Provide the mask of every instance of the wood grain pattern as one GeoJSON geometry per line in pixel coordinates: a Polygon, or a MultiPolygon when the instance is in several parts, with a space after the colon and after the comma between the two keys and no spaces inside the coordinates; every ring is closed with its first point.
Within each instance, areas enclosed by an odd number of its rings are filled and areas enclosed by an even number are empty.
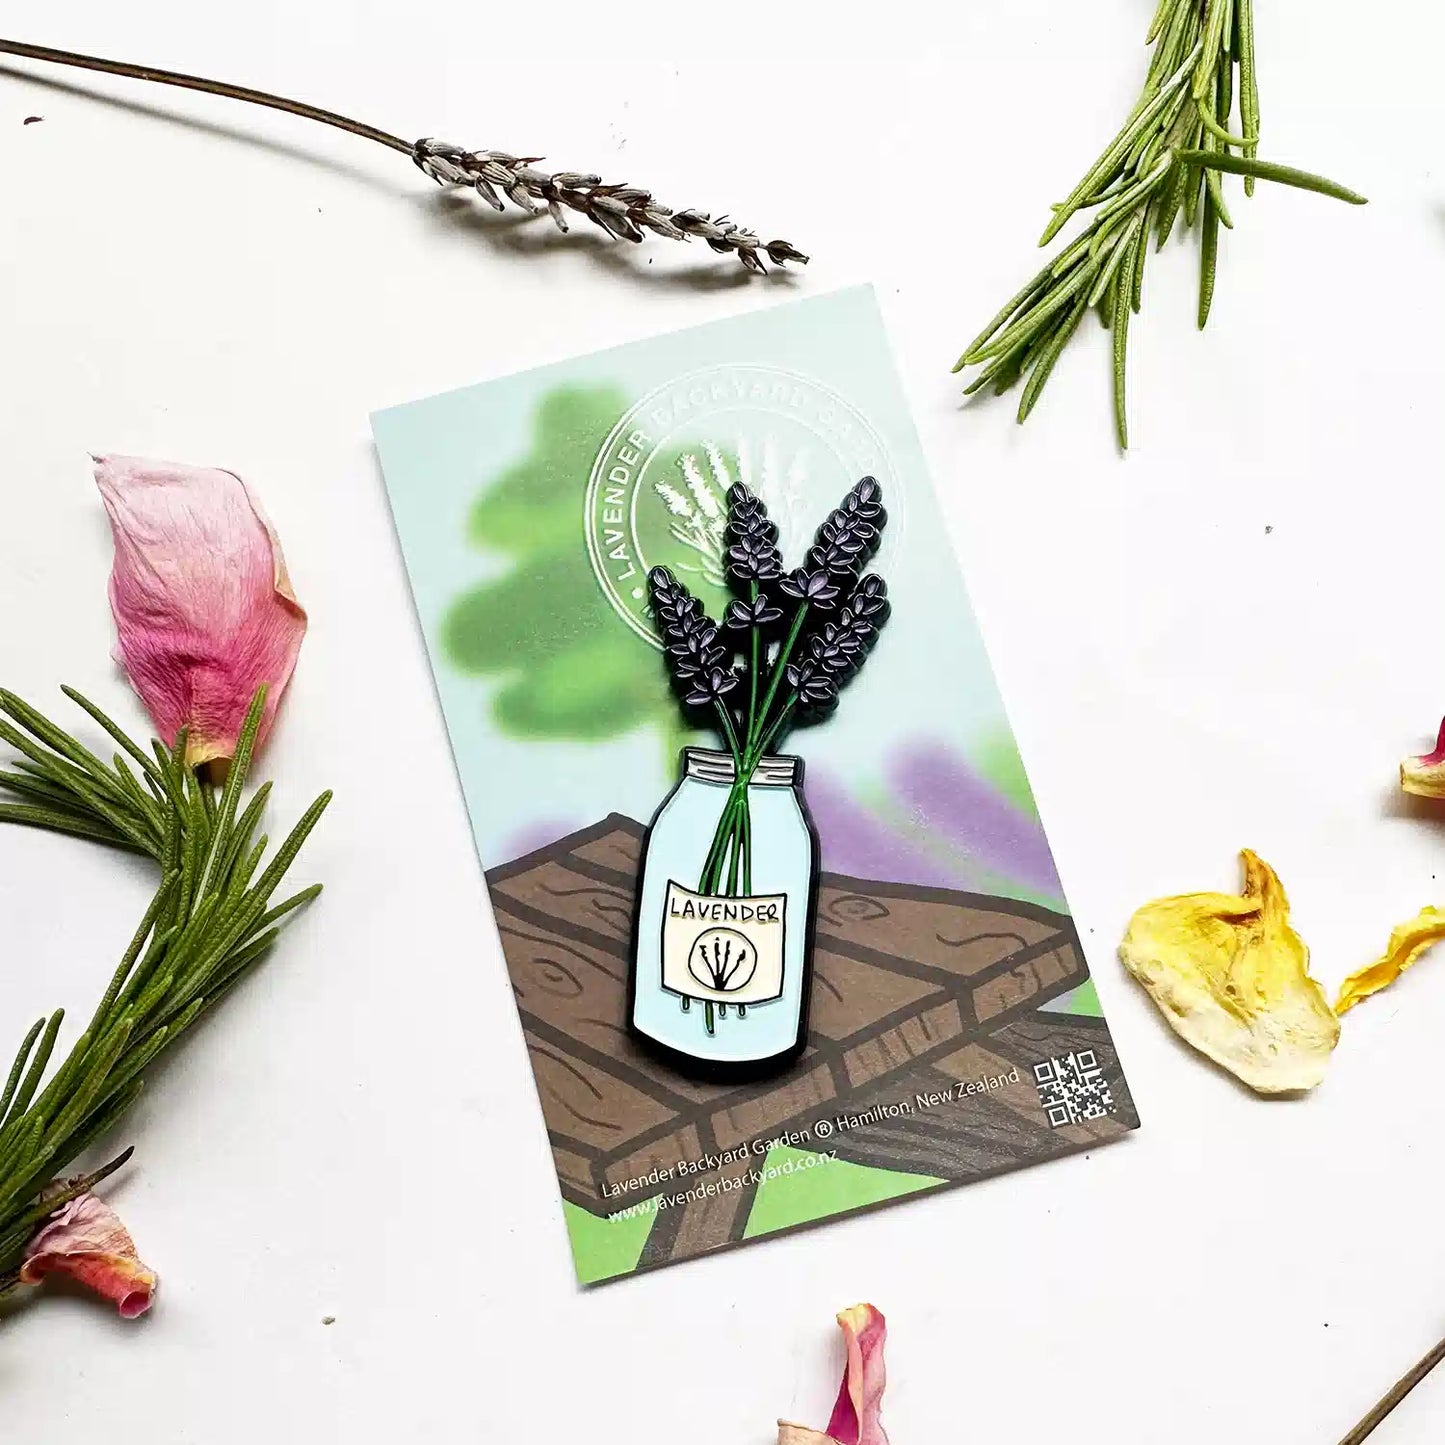
{"type": "Polygon", "coordinates": [[[641,1264],[659,1264],[739,1241],[747,1223],[764,1154],[747,1152],[753,1142],[807,1132],[814,1123],[957,1089],[956,1101],[837,1131],[827,1143],[844,1160],[958,1183],[1114,1138],[1138,1122],[1103,1021],[1038,1011],[1039,1005],[1083,983],[1087,971],[1070,918],[1011,900],[823,874],[820,885],[810,1047],[784,1077],[742,1086],[707,1085],[679,1076],[638,1047],[627,1031],[625,1013],[631,913],[643,835],[641,824],[615,814],[601,823],[488,873],[492,902],[566,1199],[600,1216],[656,1196],[673,1198],[707,1180],[719,1185],[715,1193],[657,1211],[641,1264]],[[1115,1114],[1099,1122],[1050,1128],[1032,1079],[1034,1062],[1092,1047],[1115,1094],[1115,1114]],[[683,1175],[678,1167],[729,1151],[742,1155],[683,1175]],[[966,1092],[974,1080],[1011,1075],[1017,1079],[987,1092],[966,1092]],[[652,1184],[624,1187],[656,1170],[664,1176],[652,1184]]]}

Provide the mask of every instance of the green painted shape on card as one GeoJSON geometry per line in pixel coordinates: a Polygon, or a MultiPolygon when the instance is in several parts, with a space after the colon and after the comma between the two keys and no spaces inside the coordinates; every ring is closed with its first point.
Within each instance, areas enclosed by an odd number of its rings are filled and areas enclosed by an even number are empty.
{"type": "Polygon", "coordinates": [[[468,517],[468,539],[481,551],[507,558],[511,567],[457,596],[441,621],[441,645],[451,665],[462,673],[495,680],[490,706],[497,725],[509,736],[539,740],[602,741],[647,726],[661,726],[671,746],[678,729],[678,710],[656,651],[625,628],[598,586],[580,536],[585,491],[592,461],[627,402],[613,387],[561,387],[543,396],[534,415],[530,451],[484,487],[468,517]]]}
{"type": "Polygon", "coordinates": [[[447,618],[444,636],[452,656],[469,671],[497,676],[501,681],[491,701],[497,725],[514,737],[601,741],[652,722],[670,722],[677,709],[658,657],[610,616],[593,618],[562,608],[553,619],[526,631],[526,620],[509,607],[506,594],[513,590],[513,578],[483,585],[461,600],[447,618]],[[513,667],[518,656],[527,658],[524,670],[513,667]],[[496,618],[499,624],[488,629],[482,620],[496,618]],[[578,619],[575,626],[566,626],[568,616],[578,619]]]}
{"type": "Polygon", "coordinates": [[[1092,977],[1070,992],[1056,998],[1041,1006],[1041,1011],[1090,1018],[1104,1018],[1103,1010],[1092,977]]]}
{"type": "Polygon", "coordinates": [[[1006,730],[994,733],[973,750],[972,759],[980,774],[1017,808],[1036,821],[1038,817],[1037,805],[1013,736],[1006,730]]]}
{"type": "Polygon", "coordinates": [[[758,1188],[743,1235],[748,1240],[912,1194],[947,1182],[939,1178],[860,1165],[789,1147],[775,1147],[768,1152],[763,1168],[792,1169],[764,1182],[758,1188]]]}
{"type": "Polygon", "coordinates": [[[564,1200],[563,1209],[577,1275],[582,1284],[591,1284],[633,1272],[637,1267],[648,1236],[657,1217],[656,1210],[648,1210],[629,1217],[600,1217],[564,1200]]]}
{"type": "Polygon", "coordinates": [[[528,454],[493,477],[471,508],[468,523],[469,539],[481,549],[528,557],[540,543],[544,545],[564,536],[575,545],[582,523],[582,505],[593,460],[620,415],[626,410],[627,397],[614,387],[560,386],[542,396],[532,417],[532,442],[528,454]]]}

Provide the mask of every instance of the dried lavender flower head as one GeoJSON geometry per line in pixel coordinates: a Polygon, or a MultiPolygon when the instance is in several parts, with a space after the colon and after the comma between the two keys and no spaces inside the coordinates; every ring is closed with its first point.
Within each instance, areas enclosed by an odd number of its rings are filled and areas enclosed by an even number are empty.
{"type": "Polygon", "coordinates": [[[530,214],[548,213],[561,232],[568,232],[567,212],[579,214],[617,239],[640,243],[648,232],[672,240],[702,239],[715,252],[735,255],[748,271],[765,274],[764,256],[779,268],[789,262],[807,264],[809,257],[780,238],[767,242],[723,216],[715,218],[693,208],[675,212],[656,201],[648,190],[623,184],[604,184],[598,175],[568,172],[548,173],[536,168],[540,157],[517,157],[495,149],[469,152],[455,145],[428,138],[416,141],[411,153],[416,165],[439,184],[473,188],[496,211],[505,209],[503,197],[530,214]]]}

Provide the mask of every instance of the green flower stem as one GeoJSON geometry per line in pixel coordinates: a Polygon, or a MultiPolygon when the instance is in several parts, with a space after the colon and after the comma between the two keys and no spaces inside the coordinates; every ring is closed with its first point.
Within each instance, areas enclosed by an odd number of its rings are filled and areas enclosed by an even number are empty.
{"type": "MultiPolygon", "coordinates": [[[[760,664],[761,639],[759,626],[754,624],[749,627],[750,641],[749,689],[748,725],[747,732],[750,737],[756,715],[759,668],[760,664]]],[[[756,606],[760,593],[759,583],[754,581],[749,584],[749,595],[751,603],[756,606]]]]}
{"type": "Polygon", "coordinates": [[[762,707],[753,720],[749,732],[747,754],[755,758],[760,755],[757,750],[757,738],[764,730],[778,690],[809,610],[808,602],[801,602],[787,638],[780,649],[773,667],[762,707]]]}
{"type": "Polygon", "coordinates": [[[737,894],[736,881],[741,878],[741,893],[746,896],[751,890],[751,820],[748,789],[757,766],[774,740],[786,726],[796,706],[796,697],[790,697],[765,733],[754,743],[737,768],[735,778],[723,807],[711,847],[704,863],[699,885],[699,892],[707,893],[715,891],[721,878],[724,864],[728,864],[727,892],[731,897],[737,894]]]}
{"type": "Polygon", "coordinates": [[[710,893],[716,889],[723,864],[731,851],[728,888],[730,895],[735,891],[738,867],[734,826],[739,805],[746,806],[746,785],[744,769],[744,747],[740,743],[729,712],[720,699],[714,699],[714,706],[734,762],[735,780],[731,788],[700,878],[699,892],[710,893]]]}
{"type": "MultiPolygon", "coordinates": [[[[735,779],[725,803],[699,879],[699,892],[714,893],[723,882],[726,867],[726,892],[736,897],[740,883],[744,894],[751,892],[751,824],[748,789],[760,758],[791,715],[795,699],[790,699],[770,725],[768,719],[808,612],[808,603],[802,603],[773,664],[761,708],[756,704],[761,644],[756,626],[752,630],[751,649],[752,661],[748,725],[741,746],[728,713],[719,701],[716,705],[735,766],[735,779]]],[[[753,583],[751,590],[755,601],[758,587],[753,583]]]]}
{"type": "Polygon", "coordinates": [[[734,897],[738,895],[739,857],[742,845],[743,819],[747,816],[748,806],[745,796],[740,810],[735,814],[727,851],[727,873],[725,889],[728,896],[734,897]]]}
{"type": "Polygon", "coordinates": [[[754,754],[750,757],[750,774],[772,743],[790,719],[798,699],[794,696],[789,698],[777,718],[756,745],[754,754]]]}
{"type": "Polygon", "coordinates": [[[723,807],[710,849],[704,863],[698,887],[699,892],[705,894],[715,893],[719,885],[724,864],[736,842],[736,831],[740,815],[744,814],[748,808],[747,785],[739,776],[731,786],[723,807]]]}
{"type": "Polygon", "coordinates": [[[698,887],[700,892],[707,893],[715,888],[720,862],[731,833],[731,825],[739,794],[736,780],[730,787],[724,802],[709,850],[704,862],[698,887]]]}
{"type": "Polygon", "coordinates": [[[742,812],[740,826],[741,830],[740,847],[742,865],[741,896],[750,896],[752,892],[752,824],[750,806],[742,812]]]}
{"type": "Polygon", "coordinates": [[[722,728],[736,767],[740,769],[743,761],[744,751],[738,740],[731,717],[725,705],[719,700],[715,700],[714,704],[720,719],[722,728]]]}

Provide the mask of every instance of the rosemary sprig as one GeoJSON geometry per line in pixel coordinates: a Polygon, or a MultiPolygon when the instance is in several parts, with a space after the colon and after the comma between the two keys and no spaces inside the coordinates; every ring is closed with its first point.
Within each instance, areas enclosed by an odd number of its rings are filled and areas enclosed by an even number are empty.
{"type": "Polygon", "coordinates": [[[1198,227],[1202,242],[1197,324],[1206,325],[1214,297],[1220,227],[1232,228],[1220,174],[1242,175],[1247,196],[1261,178],[1361,205],[1366,198],[1319,175],[1258,160],[1259,103],[1255,64],[1253,0],[1159,0],[1147,41],[1155,48],[1142,95],[1120,131],[1064,202],[1057,205],[1039,244],[1047,247],[1079,212],[1092,212],[1084,230],[1014,296],[966,349],[954,368],[983,367],[965,391],[971,395],[991,385],[996,395],[1023,383],[1018,422],[1028,419],[1061,354],[1091,306],[1114,333],[1112,366],[1116,433],[1121,450],[1128,447],[1127,374],[1129,321],[1141,309],[1145,267],[1152,239],[1161,250],[1183,217],[1182,233],[1198,227]],[[1230,130],[1237,104],[1240,132],[1230,130]]]}
{"type": "Polygon", "coordinates": [[[116,1124],[141,1092],[146,1070],[269,952],[283,918],[321,892],[315,884],[272,905],[276,889],[329,801],[329,792],[316,800],[268,860],[267,838],[257,836],[270,785],[262,785],[243,808],[241,800],[264,707],[264,686],[251,703],[225,785],[218,789],[184,766],[185,734],[168,750],[158,741],[145,751],[95,705],[69,687],[63,690],[121,746],[109,764],[12,693],[0,690],[0,737],[21,755],[13,770],[0,771],[0,789],[20,801],[0,804],[0,819],[88,837],[149,856],[160,866],[160,885],[90,1020],[63,1061],[46,1077],[64,1014],[60,1008],[28,1030],[0,1093],[0,1292],[14,1283],[27,1241],[45,1217],[125,1163],[129,1149],[96,1172],[63,1182],[61,1172],[116,1124]]]}
{"type": "Polygon", "coordinates": [[[441,184],[473,188],[493,209],[504,210],[503,196],[531,215],[547,211],[562,233],[568,232],[567,211],[579,214],[617,239],[641,242],[647,232],[673,240],[701,239],[716,253],[735,255],[748,271],[766,273],[763,255],[780,267],[787,262],[807,264],[809,257],[781,238],[767,242],[724,216],[715,217],[695,209],[672,211],[641,187],[604,183],[600,176],[575,172],[547,173],[536,168],[540,157],[519,158],[498,150],[472,151],[427,137],[413,142],[342,114],[254,88],[176,72],[0,38],[1,53],[188,89],[254,104],[325,124],[405,154],[429,177],[441,184]]]}

